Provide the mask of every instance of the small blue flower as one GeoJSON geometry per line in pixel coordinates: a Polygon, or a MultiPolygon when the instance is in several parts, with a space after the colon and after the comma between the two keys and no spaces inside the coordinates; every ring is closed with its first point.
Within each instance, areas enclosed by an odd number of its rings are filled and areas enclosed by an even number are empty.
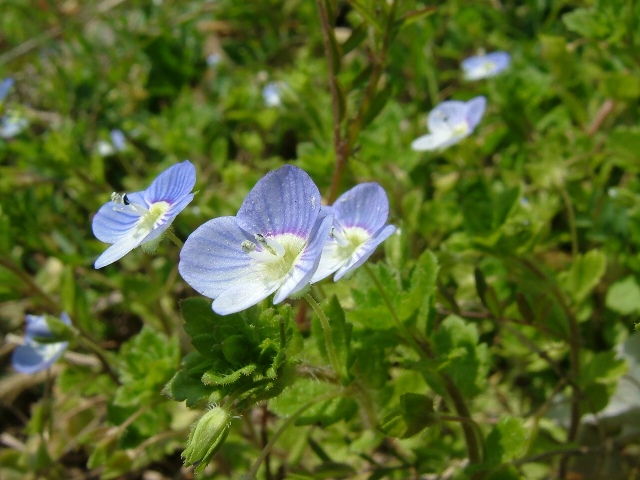
{"type": "Polygon", "coordinates": [[[95,269],[101,268],[118,260],[139,245],[148,244],[146,250],[153,251],[164,233],[176,217],[192,200],[194,196],[191,192],[196,182],[195,167],[188,160],[171,167],[160,174],[145,191],[123,194],[113,193],[110,202],[103,205],[93,219],[92,227],[94,235],[101,241],[112,244],[95,262],[95,269]]]}
{"type": "MultiPolygon", "coordinates": [[[[45,316],[26,315],[26,327],[25,331],[24,344],[17,347],[13,352],[11,361],[14,369],[20,373],[31,374],[47,369],[60,357],[68,346],[68,342],[44,343],[40,343],[35,340],[35,337],[53,337],[47,324],[45,316]]],[[[67,314],[63,312],[60,317],[63,322],[70,326],[71,322],[67,314]]]]}
{"type": "Polygon", "coordinates": [[[248,194],[235,217],[229,216],[212,219],[195,230],[187,239],[180,255],[179,271],[183,279],[201,294],[213,299],[212,309],[222,315],[238,312],[256,304],[275,292],[273,303],[278,304],[291,295],[299,292],[308,285],[318,265],[324,243],[328,237],[333,217],[321,214],[320,193],[310,176],[297,167],[287,165],[262,177],[248,194]]]}
{"type": "Polygon", "coordinates": [[[126,138],[121,130],[115,129],[110,131],[109,136],[110,134],[111,141],[99,140],[96,145],[96,150],[98,154],[102,157],[110,156],[117,152],[123,151],[126,147],[126,138]]]}
{"type": "Polygon", "coordinates": [[[389,205],[386,193],[380,185],[372,182],[358,185],[346,192],[337,199],[332,207],[324,207],[328,213],[332,213],[334,217],[333,224],[328,240],[325,244],[318,268],[312,279],[313,284],[335,272],[334,281],[337,281],[347,274],[360,266],[372,255],[376,248],[396,230],[395,226],[387,224],[389,209],[389,205]]]}
{"type": "Polygon", "coordinates": [[[117,151],[121,151],[125,149],[126,145],[126,138],[123,132],[119,129],[115,129],[110,131],[110,135],[113,147],[117,151]]]}
{"type": "Polygon", "coordinates": [[[282,102],[281,97],[281,89],[278,83],[272,82],[264,86],[262,92],[263,100],[268,107],[276,107],[280,106],[282,102]]]}
{"type": "Polygon", "coordinates": [[[502,51],[495,52],[469,57],[461,62],[461,66],[465,79],[470,81],[488,78],[496,75],[504,70],[509,66],[511,58],[509,53],[502,51]]]}
{"type": "Polygon", "coordinates": [[[222,56],[218,53],[212,53],[206,57],[206,62],[208,67],[213,68],[220,64],[222,60],[222,56]]]}
{"type": "Polygon", "coordinates": [[[11,78],[4,78],[0,84],[0,103],[4,102],[4,100],[8,94],[12,87],[15,81],[11,78]]]}
{"type": "Polygon", "coordinates": [[[486,98],[481,95],[466,102],[458,101],[445,101],[436,106],[428,115],[427,123],[430,133],[414,140],[411,145],[412,150],[419,151],[441,150],[455,144],[472,133],[478,124],[486,108],[486,98]]]}
{"type": "Polygon", "coordinates": [[[28,120],[15,111],[11,111],[0,118],[0,138],[6,139],[10,139],[21,133],[29,124],[28,120]]]}

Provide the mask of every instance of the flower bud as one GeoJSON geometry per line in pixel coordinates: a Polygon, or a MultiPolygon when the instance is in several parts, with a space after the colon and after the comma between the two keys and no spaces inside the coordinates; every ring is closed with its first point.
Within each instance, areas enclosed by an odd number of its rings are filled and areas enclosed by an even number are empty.
{"type": "Polygon", "coordinates": [[[224,408],[215,406],[208,411],[193,425],[190,433],[186,448],[181,455],[185,461],[185,465],[196,465],[195,472],[200,472],[205,468],[213,456],[223,444],[229,432],[230,426],[230,415],[224,408]]]}

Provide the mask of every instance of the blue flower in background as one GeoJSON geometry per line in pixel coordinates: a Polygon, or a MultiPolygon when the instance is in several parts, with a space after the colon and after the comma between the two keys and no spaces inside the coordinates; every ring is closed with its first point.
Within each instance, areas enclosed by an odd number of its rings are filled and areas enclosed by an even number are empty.
{"type": "Polygon", "coordinates": [[[436,106],[428,115],[427,123],[430,133],[414,140],[410,146],[414,151],[423,151],[440,150],[455,144],[472,133],[480,121],[486,108],[486,98],[481,95],[466,102],[458,101],[445,101],[436,106]]]}
{"type": "Polygon", "coordinates": [[[277,82],[272,82],[264,86],[262,92],[263,100],[268,107],[277,107],[281,105],[281,89],[277,82]]]}
{"type": "Polygon", "coordinates": [[[327,241],[324,246],[320,262],[317,270],[311,281],[316,282],[336,272],[333,281],[337,281],[345,275],[359,267],[372,255],[376,248],[396,230],[395,226],[387,224],[389,209],[388,198],[383,188],[379,184],[371,182],[358,185],[341,195],[334,203],[332,207],[323,207],[334,216],[333,225],[327,241]]]}
{"type": "Polygon", "coordinates": [[[164,233],[176,217],[192,200],[195,195],[191,193],[196,181],[195,167],[188,160],[171,167],[160,174],[145,191],[122,194],[113,193],[110,202],[103,205],[93,219],[92,227],[94,235],[101,241],[112,244],[95,262],[95,268],[101,268],[118,260],[139,245],[149,244],[149,250],[154,250],[164,233]]]}
{"type": "MultiPolygon", "coordinates": [[[[40,343],[35,340],[35,337],[53,337],[47,324],[45,316],[26,315],[26,327],[25,331],[24,344],[17,347],[13,352],[11,362],[14,369],[20,373],[32,374],[48,368],[60,357],[68,346],[68,342],[44,343],[40,343]]],[[[67,314],[63,312],[60,317],[63,322],[70,326],[71,322],[67,314]]]]}
{"type": "Polygon", "coordinates": [[[231,216],[212,219],[195,230],[187,239],[180,255],[179,271],[184,280],[200,293],[213,299],[212,309],[219,314],[224,315],[243,310],[259,302],[275,292],[273,303],[278,304],[291,295],[299,292],[307,286],[317,268],[324,243],[329,237],[333,217],[321,214],[320,195],[319,190],[307,173],[294,166],[287,165],[262,177],[248,194],[235,217],[231,216]]]}
{"type": "Polygon", "coordinates": [[[0,118],[0,138],[6,139],[10,139],[21,133],[29,124],[28,120],[26,118],[22,117],[20,113],[13,111],[7,112],[7,114],[0,118]]]}
{"type": "Polygon", "coordinates": [[[212,53],[206,57],[206,62],[208,67],[213,68],[220,64],[222,60],[222,56],[218,53],[212,53]]]}
{"type": "Polygon", "coordinates": [[[495,52],[469,57],[461,62],[461,66],[465,80],[477,80],[492,77],[503,71],[509,66],[511,58],[509,53],[502,51],[495,52]]]}
{"type": "Polygon", "coordinates": [[[96,149],[98,154],[103,157],[110,156],[117,152],[123,151],[126,147],[126,138],[123,132],[119,129],[115,129],[110,131],[111,142],[103,140],[99,140],[96,145],[96,149]]]}
{"type": "Polygon", "coordinates": [[[119,129],[115,129],[110,131],[110,135],[113,146],[116,151],[121,151],[125,149],[126,145],[126,138],[123,132],[119,129]]]}
{"type": "Polygon", "coordinates": [[[8,94],[12,87],[15,81],[11,78],[4,78],[0,84],[0,103],[4,102],[4,100],[8,94]]]}

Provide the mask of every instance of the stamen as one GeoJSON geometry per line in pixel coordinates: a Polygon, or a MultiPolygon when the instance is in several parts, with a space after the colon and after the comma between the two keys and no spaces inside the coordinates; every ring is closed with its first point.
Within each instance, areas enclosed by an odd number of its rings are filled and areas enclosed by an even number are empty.
{"type": "Polygon", "coordinates": [[[244,240],[241,245],[241,247],[244,253],[248,254],[255,251],[256,247],[256,245],[252,242],[248,240],[244,240]]]}
{"type": "Polygon", "coordinates": [[[255,234],[256,241],[266,250],[273,255],[280,258],[285,254],[285,249],[280,243],[273,239],[268,238],[261,234],[255,234]]]}

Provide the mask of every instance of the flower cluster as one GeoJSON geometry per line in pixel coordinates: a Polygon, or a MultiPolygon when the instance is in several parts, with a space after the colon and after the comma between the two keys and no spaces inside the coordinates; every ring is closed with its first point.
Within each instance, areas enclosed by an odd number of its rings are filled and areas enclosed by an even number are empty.
{"type": "MultiPolygon", "coordinates": [[[[473,132],[479,123],[486,108],[486,98],[482,95],[465,102],[453,100],[440,103],[428,114],[427,125],[430,133],[417,138],[412,142],[411,147],[414,151],[425,151],[442,150],[459,142],[473,132]]],[[[478,80],[495,76],[509,66],[511,58],[507,52],[498,51],[490,53],[485,53],[467,58],[461,62],[464,78],[468,80],[478,80]]]]}
{"type": "MultiPolygon", "coordinates": [[[[27,315],[24,343],[16,348],[13,352],[11,362],[14,369],[20,373],[31,374],[47,369],[62,355],[68,346],[68,342],[40,343],[36,338],[51,338],[52,334],[47,324],[45,316],[27,315]]],[[[70,326],[71,321],[68,315],[63,312],[60,317],[61,321],[70,326]]]]}
{"type": "Polygon", "coordinates": [[[371,183],[358,186],[343,195],[333,207],[321,207],[319,190],[307,173],[294,166],[286,165],[262,178],[248,194],[235,217],[231,216],[215,218],[202,225],[189,236],[180,254],[179,273],[199,293],[213,299],[212,309],[222,315],[241,311],[274,294],[274,305],[305,289],[309,284],[336,272],[336,280],[359,266],[372,254],[374,249],[396,229],[392,226],[387,226],[388,204],[385,193],[379,185],[371,183]]]}

